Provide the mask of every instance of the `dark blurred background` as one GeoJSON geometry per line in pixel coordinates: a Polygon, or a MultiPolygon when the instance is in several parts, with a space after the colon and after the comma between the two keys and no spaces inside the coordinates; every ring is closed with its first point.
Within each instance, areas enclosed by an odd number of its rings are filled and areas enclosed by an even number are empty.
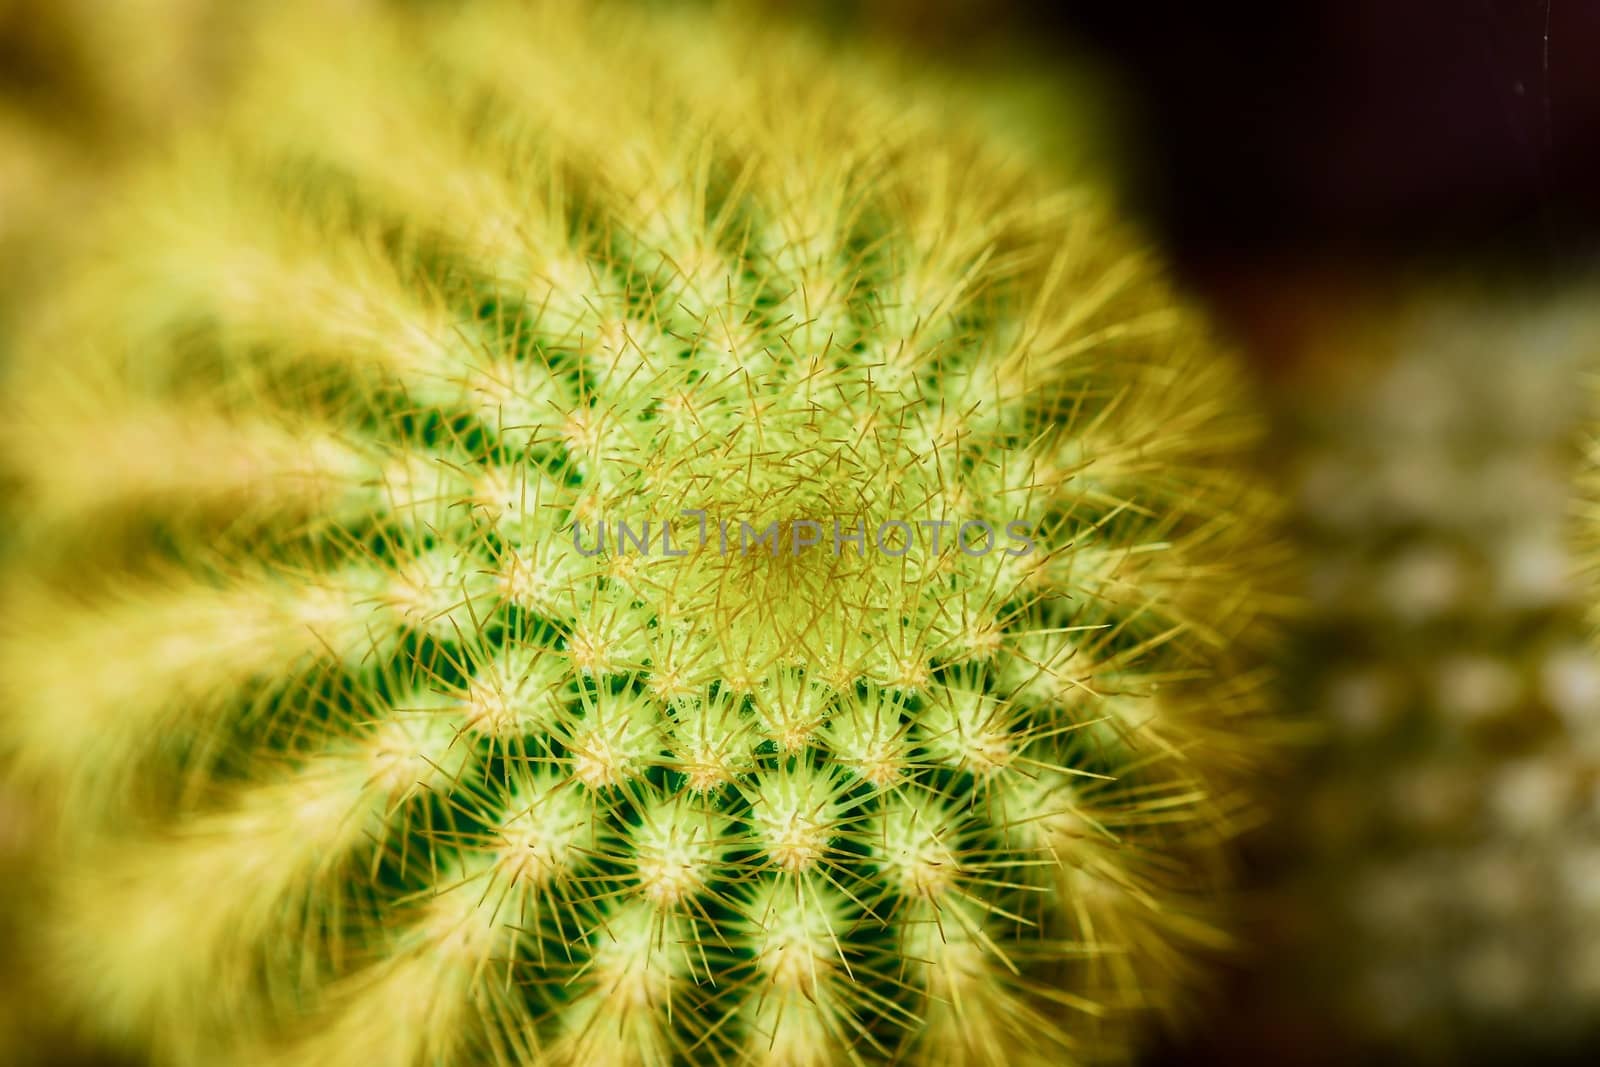
{"type": "Polygon", "coordinates": [[[1118,126],[1134,164],[1126,173],[1128,200],[1168,246],[1184,274],[1247,332],[1270,334],[1255,350],[1278,361],[1292,358],[1295,315],[1304,291],[1383,289],[1398,271],[1480,269],[1526,275],[1561,274],[1593,263],[1600,250],[1600,4],[1592,0],[1331,0],[1107,3],[1102,0],[885,0],[864,4],[831,3],[836,13],[958,60],[1020,43],[1045,62],[1087,51],[1109,69],[1115,89],[1118,126]]]}
{"type": "Polygon", "coordinates": [[[1497,248],[1542,259],[1592,251],[1600,212],[1600,5],[1588,0],[1303,0],[1299,3],[1145,4],[1031,4],[1023,19],[1054,34],[1081,36],[1107,53],[1128,80],[1148,154],[1146,203],[1186,262],[1203,263],[1244,254],[1300,257],[1310,248],[1326,253],[1412,255],[1420,244],[1446,255],[1467,248],[1497,248]]]}

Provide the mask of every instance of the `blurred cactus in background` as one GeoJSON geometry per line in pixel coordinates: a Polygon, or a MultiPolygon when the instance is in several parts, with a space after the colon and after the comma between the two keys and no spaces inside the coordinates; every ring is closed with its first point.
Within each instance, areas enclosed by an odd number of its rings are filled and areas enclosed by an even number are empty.
{"type": "Polygon", "coordinates": [[[50,882],[40,966],[84,1027],[165,1064],[1051,1064],[1124,1060],[1155,1017],[1182,1013],[1204,953],[1227,943],[1215,922],[1227,840],[1265,750],[1258,674],[1274,507],[1247,467],[1257,430],[1235,372],[1099,197],[988,137],[957,102],[852,57],[712,11],[483,3],[384,15],[285,7],[255,34],[227,103],[117,182],[102,211],[66,238],[75,265],[39,287],[11,341],[0,457],[15,488],[0,649],[9,784],[38,804],[49,840],[28,856],[50,882]],[[618,520],[654,542],[627,549],[618,520]]]}
{"type": "Polygon", "coordinates": [[[1534,298],[1441,288],[1437,293],[1339,313],[1343,321],[1316,333],[1305,367],[1283,392],[1312,608],[1296,683],[1324,736],[1284,796],[1270,852],[1289,875],[1257,915],[1272,931],[1250,1027],[1276,1033],[1274,1055],[1284,1062],[1482,1062],[1569,1051],[1600,1028],[1600,809],[1595,788],[1600,739],[1600,661],[1589,635],[1595,585],[1576,580],[1571,504],[1581,404],[1580,372],[1600,351],[1589,294],[1534,298]]]}

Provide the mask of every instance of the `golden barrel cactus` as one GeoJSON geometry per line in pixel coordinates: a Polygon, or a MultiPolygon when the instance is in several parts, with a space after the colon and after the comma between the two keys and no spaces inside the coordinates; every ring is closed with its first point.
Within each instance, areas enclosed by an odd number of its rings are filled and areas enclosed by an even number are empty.
{"type": "Polygon", "coordinates": [[[1263,615],[1270,504],[1245,472],[1256,429],[1232,368],[1093,192],[990,142],[953,101],[881,66],[716,11],[480,3],[457,10],[273,16],[218,119],[185,132],[78,233],[76,261],[16,334],[0,453],[17,494],[0,657],[8,774],[46,807],[50,893],[41,931],[53,979],[86,1025],[172,1064],[1043,1064],[1124,1058],[1147,1014],[1179,1009],[1199,952],[1219,944],[1212,897],[1241,783],[1262,752],[1257,676],[1246,667],[1263,615]]]}

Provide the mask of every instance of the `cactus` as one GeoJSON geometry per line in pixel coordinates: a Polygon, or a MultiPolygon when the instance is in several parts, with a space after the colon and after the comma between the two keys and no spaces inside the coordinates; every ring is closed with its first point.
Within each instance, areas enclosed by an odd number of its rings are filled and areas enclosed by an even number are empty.
{"type": "Polygon", "coordinates": [[[18,330],[1,453],[18,488],[0,653],[8,775],[48,806],[51,898],[42,934],[52,979],[84,1025],[168,1064],[1039,1064],[1123,1059],[1149,1016],[1180,1013],[1202,954],[1222,943],[1213,898],[1242,784],[1264,752],[1252,644],[1263,628],[1270,505],[1244,467],[1256,430],[1234,371],[1094,192],[995,147],[931,88],[913,94],[879,67],[716,12],[480,4],[452,12],[277,14],[218,123],[179,139],[78,236],[78,263],[18,330]]]}
{"type": "Polygon", "coordinates": [[[1576,575],[1572,515],[1580,368],[1597,348],[1591,294],[1578,285],[1533,298],[1482,284],[1405,285],[1320,332],[1310,362],[1341,373],[1332,383],[1304,374],[1295,384],[1295,454],[1314,609],[1300,643],[1304,666],[1295,679],[1327,735],[1296,776],[1274,844],[1280,931],[1249,1016],[1296,1020],[1283,1028],[1287,1045],[1257,1055],[1292,1059],[1307,1047],[1334,1051],[1329,1062],[1364,1061],[1379,1053],[1409,1062],[1526,1062],[1529,1055],[1571,1053],[1592,1037],[1600,1020],[1600,902],[1595,891],[1597,810],[1591,794],[1600,724],[1600,662],[1588,645],[1583,613],[1594,586],[1576,575]]]}

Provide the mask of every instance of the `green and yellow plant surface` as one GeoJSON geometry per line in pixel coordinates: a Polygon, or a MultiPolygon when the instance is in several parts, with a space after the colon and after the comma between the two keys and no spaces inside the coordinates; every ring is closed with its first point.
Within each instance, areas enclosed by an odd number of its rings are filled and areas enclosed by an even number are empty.
{"type": "Polygon", "coordinates": [[[39,926],[48,977],[83,1026],[165,1064],[1046,1064],[1124,1059],[1156,1017],[1181,1014],[1217,928],[1227,841],[1264,748],[1259,675],[1273,505],[1247,473],[1257,428],[1235,371],[1094,192],[991,142],[956,101],[749,19],[701,9],[486,2],[390,14],[285,9],[261,28],[222,114],[174,138],[72,233],[72,264],[26,312],[6,372],[0,456],[15,492],[0,630],[0,729],[9,781],[42,805],[49,904],[39,926]],[[653,550],[596,534],[650,527],[653,550]]]}

